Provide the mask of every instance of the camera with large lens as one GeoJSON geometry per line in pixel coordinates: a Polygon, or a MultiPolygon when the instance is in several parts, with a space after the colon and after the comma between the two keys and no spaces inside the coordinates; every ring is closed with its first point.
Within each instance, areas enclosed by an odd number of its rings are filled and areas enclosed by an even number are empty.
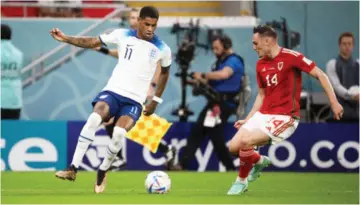
{"type": "MultiPolygon", "coordinates": [[[[177,109],[173,110],[172,114],[179,117],[181,121],[186,121],[189,116],[193,115],[193,112],[188,108],[186,100],[186,95],[187,91],[186,86],[189,85],[188,80],[189,76],[191,78],[193,74],[189,74],[189,70],[191,63],[195,56],[195,52],[196,48],[202,48],[209,52],[211,45],[211,40],[213,36],[219,33],[222,33],[222,29],[214,29],[208,28],[204,29],[200,29],[200,22],[198,19],[194,25],[192,18],[189,23],[185,24],[175,23],[171,29],[171,33],[176,35],[176,39],[178,48],[175,61],[179,66],[179,70],[175,75],[181,79],[181,86],[182,90],[181,95],[181,103],[177,109]],[[202,39],[206,41],[200,44],[199,39],[200,34],[204,35],[202,39]]],[[[191,84],[193,87],[193,95],[204,95],[207,99],[212,101],[219,99],[216,93],[209,85],[199,82],[195,84],[191,84]]]]}
{"type": "Polygon", "coordinates": [[[193,58],[194,58],[195,50],[195,45],[194,43],[187,40],[184,40],[179,47],[176,56],[176,61],[180,66],[182,68],[185,66],[190,66],[190,64],[193,58]]]}
{"type": "Polygon", "coordinates": [[[214,103],[218,103],[221,101],[221,97],[218,92],[215,91],[209,84],[201,82],[202,81],[196,81],[196,82],[192,84],[193,89],[192,94],[195,96],[200,96],[200,95],[204,96],[207,100],[212,102],[214,103]]]}

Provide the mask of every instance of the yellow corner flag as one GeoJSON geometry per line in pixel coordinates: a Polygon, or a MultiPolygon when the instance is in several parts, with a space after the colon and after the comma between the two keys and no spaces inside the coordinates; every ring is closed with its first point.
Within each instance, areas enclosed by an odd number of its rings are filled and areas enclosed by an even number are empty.
{"type": "Polygon", "coordinates": [[[157,151],[159,143],[166,133],[170,127],[171,127],[172,123],[169,123],[166,119],[162,118],[155,114],[153,114],[150,116],[145,116],[143,113],[141,116],[134,127],[129,131],[126,137],[131,140],[147,148],[153,153],[157,151]]]}

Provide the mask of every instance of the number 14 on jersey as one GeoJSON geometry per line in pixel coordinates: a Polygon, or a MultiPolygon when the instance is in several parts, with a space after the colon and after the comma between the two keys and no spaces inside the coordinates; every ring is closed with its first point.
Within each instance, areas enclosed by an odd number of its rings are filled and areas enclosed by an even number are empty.
{"type": "Polygon", "coordinates": [[[277,75],[277,74],[272,75],[272,76],[269,74],[266,76],[267,86],[273,86],[271,85],[276,86],[278,84],[277,75]]]}

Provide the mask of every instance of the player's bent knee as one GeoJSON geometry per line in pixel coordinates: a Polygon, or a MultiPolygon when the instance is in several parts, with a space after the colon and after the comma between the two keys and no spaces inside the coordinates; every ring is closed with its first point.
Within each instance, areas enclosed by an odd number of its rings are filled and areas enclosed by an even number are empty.
{"type": "Polygon", "coordinates": [[[229,152],[233,154],[237,154],[237,147],[233,144],[235,143],[229,143],[228,148],[229,152]]]}
{"type": "Polygon", "coordinates": [[[235,135],[231,140],[229,143],[228,148],[230,153],[235,154],[233,155],[238,155],[239,150],[240,150],[243,145],[243,140],[249,133],[249,131],[248,130],[244,128],[240,128],[235,135]]]}
{"type": "Polygon", "coordinates": [[[240,148],[238,142],[237,144],[236,140],[231,140],[228,145],[228,148],[229,152],[236,156],[238,155],[238,152],[240,148]]]}
{"type": "Polygon", "coordinates": [[[94,113],[91,113],[84,127],[88,128],[89,129],[95,129],[101,124],[102,120],[101,116],[97,113],[93,112],[94,113]]]}
{"type": "Polygon", "coordinates": [[[249,137],[244,137],[240,139],[239,142],[239,149],[243,149],[247,148],[251,146],[251,141],[249,137]]]}
{"type": "Polygon", "coordinates": [[[134,125],[135,123],[134,119],[129,116],[125,115],[125,116],[120,117],[116,123],[116,126],[125,129],[125,131],[129,131],[134,125]]]}
{"type": "Polygon", "coordinates": [[[110,117],[110,111],[109,113],[110,109],[109,106],[106,102],[100,101],[96,103],[94,109],[92,109],[102,117],[103,121],[107,121],[110,117]]]}

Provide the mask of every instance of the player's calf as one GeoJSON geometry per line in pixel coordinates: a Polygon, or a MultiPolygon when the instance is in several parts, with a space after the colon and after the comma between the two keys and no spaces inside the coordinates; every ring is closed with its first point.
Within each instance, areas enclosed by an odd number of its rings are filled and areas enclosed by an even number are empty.
{"type": "Polygon", "coordinates": [[[74,155],[73,157],[72,164],[74,167],[78,168],[89,146],[93,141],[95,138],[95,133],[97,128],[101,123],[102,120],[100,115],[94,112],[89,116],[89,117],[80,134],[78,140],[74,155]]]}
{"type": "Polygon", "coordinates": [[[113,134],[113,138],[112,136],[111,142],[108,146],[106,150],[105,156],[102,163],[99,168],[98,172],[97,173],[97,177],[94,189],[95,193],[100,193],[104,192],[106,185],[106,173],[109,169],[115,158],[117,154],[120,150],[122,146],[122,140],[125,136],[127,132],[126,131],[125,129],[117,126],[114,129],[113,134]]]}
{"type": "Polygon", "coordinates": [[[105,153],[105,156],[101,165],[100,166],[100,170],[108,170],[113,162],[116,156],[122,147],[122,142],[127,132],[126,131],[124,128],[118,127],[116,126],[114,129],[113,136],[111,140],[111,142],[108,146],[105,153]]]}
{"type": "Polygon", "coordinates": [[[72,162],[70,167],[62,171],[59,171],[55,174],[57,178],[73,181],[76,179],[76,175],[77,169],[79,166],[89,146],[93,141],[95,137],[95,133],[97,128],[100,124],[102,120],[100,115],[94,112],[92,113],[91,113],[86,123],[82,129],[80,134],[78,140],[73,158],[72,162]]]}

